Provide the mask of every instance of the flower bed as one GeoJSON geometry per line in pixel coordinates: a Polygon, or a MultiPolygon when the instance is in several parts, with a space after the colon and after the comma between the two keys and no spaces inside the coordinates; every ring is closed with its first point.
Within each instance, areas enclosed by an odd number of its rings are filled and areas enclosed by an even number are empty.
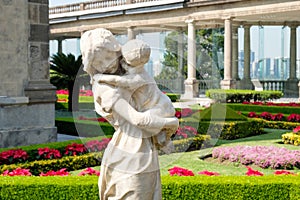
{"type": "Polygon", "coordinates": [[[300,145],[300,126],[298,126],[292,130],[294,131],[292,132],[286,133],[282,135],[282,139],[283,143],[288,144],[292,144],[296,146],[300,145]]]}
{"type": "Polygon", "coordinates": [[[254,164],[262,168],[283,169],[287,169],[300,168],[300,151],[294,150],[289,150],[285,148],[281,148],[270,146],[236,146],[232,147],[225,147],[215,148],[212,153],[212,157],[222,162],[226,160],[232,162],[238,162],[244,165],[249,165],[254,164]]]}

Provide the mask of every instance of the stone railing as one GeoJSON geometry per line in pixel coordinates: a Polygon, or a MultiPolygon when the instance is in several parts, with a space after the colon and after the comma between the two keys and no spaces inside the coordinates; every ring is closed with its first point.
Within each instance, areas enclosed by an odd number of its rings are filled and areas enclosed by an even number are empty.
{"type": "Polygon", "coordinates": [[[164,0],[96,0],[98,1],[85,2],[73,4],[65,5],[61,6],[51,7],[49,10],[49,14],[55,14],[72,12],[79,11],[95,9],[111,7],[118,6],[120,6],[128,4],[134,4],[147,2],[162,1],[164,0]]]}
{"type": "Polygon", "coordinates": [[[283,80],[260,80],[261,85],[262,83],[263,89],[264,90],[275,90],[284,91],[285,85],[285,81],[283,80]]]}

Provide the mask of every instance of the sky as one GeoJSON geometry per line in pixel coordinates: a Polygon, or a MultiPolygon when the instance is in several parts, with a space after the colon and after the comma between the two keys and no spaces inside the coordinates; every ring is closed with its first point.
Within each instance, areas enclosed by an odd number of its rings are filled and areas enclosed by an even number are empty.
{"type": "MultiPolygon", "coordinates": [[[[289,57],[289,35],[290,33],[289,28],[285,28],[282,32],[282,27],[266,26],[264,29],[264,53],[263,53],[265,58],[274,58],[283,56],[284,57],[289,57]],[[283,44],[281,41],[281,34],[284,34],[285,38],[283,44]],[[285,46],[284,47],[284,52],[281,51],[281,45],[285,46]]],[[[258,27],[256,26],[250,28],[251,34],[251,50],[254,51],[256,56],[258,56],[258,49],[261,48],[258,43],[259,39],[259,34],[258,27]]],[[[49,7],[55,6],[75,3],[82,2],[87,2],[92,0],[49,0],[49,7]]],[[[300,27],[297,30],[297,56],[300,60],[300,27]]],[[[239,50],[243,50],[243,29],[239,29],[239,50]]],[[[78,41],[74,40],[71,45],[70,41],[69,44],[65,44],[66,52],[72,49],[78,45],[78,41]]],[[[151,44],[153,43],[153,41],[149,42],[145,41],[151,44]]],[[[78,51],[72,53],[78,54],[78,51]]],[[[149,36],[148,38],[150,41],[151,39],[149,36]]],[[[50,44],[51,46],[51,41],[50,44]]],[[[53,52],[53,47],[52,50],[53,52]]],[[[50,52],[51,54],[51,49],[50,52]]]]}

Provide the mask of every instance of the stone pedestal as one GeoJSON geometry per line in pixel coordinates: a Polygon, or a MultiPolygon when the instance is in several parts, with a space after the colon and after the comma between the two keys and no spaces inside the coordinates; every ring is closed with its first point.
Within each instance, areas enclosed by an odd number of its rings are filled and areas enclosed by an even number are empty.
{"type": "Polygon", "coordinates": [[[181,99],[192,99],[196,97],[199,97],[199,81],[195,79],[188,79],[184,81],[185,88],[185,92],[182,96],[181,99]]]}

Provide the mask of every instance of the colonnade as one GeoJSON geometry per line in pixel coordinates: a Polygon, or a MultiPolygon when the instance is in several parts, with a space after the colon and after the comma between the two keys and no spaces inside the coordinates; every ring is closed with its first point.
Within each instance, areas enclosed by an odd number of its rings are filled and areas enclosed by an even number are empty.
{"type": "MultiPolygon", "coordinates": [[[[225,30],[224,38],[224,78],[220,83],[221,89],[254,89],[253,85],[251,81],[250,72],[250,56],[251,52],[250,45],[251,44],[250,37],[250,32],[251,24],[246,23],[238,24],[231,17],[227,17],[223,19],[224,21],[224,32],[225,30]],[[238,28],[241,27],[244,29],[244,64],[243,79],[240,79],[238,75],[238,28]]],[[[188,40],[187,44],[188,48],[187,57],[187,78],[184,82],[185,88],[185,92],[182,97],[187,99],[194,98],[199,96],[199,81],[196,76],[196,21],[192,19],[185,21],[187,28],[187,38],[188,40]]],[[[297,25],[293,23],[287,24],[291,28],[290,35],[290,64],[289,77],[285,84],[286,94],[292,93],[298,90],[298,80],[296,76],[296,69],[297,31],[296,33],[297,25]]],[[[183,61],[183,49],[182,45],[178,45],[178,59],[180,75],[184,64],[183,61]]],[[[135,27],[128,27],[127,30],[128,40],[136,38],[135,27]]],[[[178,38],[178,44],[182,44],[183,36],[183,31],[179,31],[178,38]]],[[[62,52],[62,38],[58,39],[58,52],[62,52]]]]}

